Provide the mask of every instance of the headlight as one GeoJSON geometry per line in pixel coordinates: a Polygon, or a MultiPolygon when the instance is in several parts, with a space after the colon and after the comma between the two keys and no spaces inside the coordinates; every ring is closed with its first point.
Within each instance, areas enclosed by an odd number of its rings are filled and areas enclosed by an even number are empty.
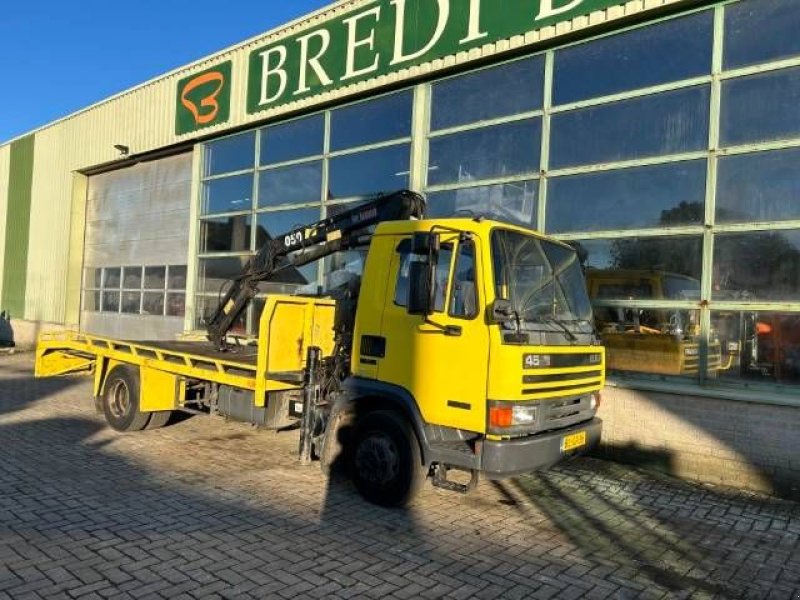
{"type": "Polygon", "coordinates": [[[512,423],[514,426],[519,425],[529,425],[536,422],[537,406],[514,406],[512,410],[512,423]]]}

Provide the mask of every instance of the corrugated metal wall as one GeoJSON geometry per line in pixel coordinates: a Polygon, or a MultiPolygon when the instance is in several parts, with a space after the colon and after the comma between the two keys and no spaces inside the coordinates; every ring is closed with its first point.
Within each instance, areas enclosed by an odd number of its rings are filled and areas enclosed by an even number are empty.
{"type": "MultiPolygon", "coordinates": [[[[0,216],[5,217],[7,211],[9,166],[10,156],[10,145],[0,146],[0,216]]],[[[2,266],[4,265],[5,247],[5,227],[0,224],[0,299],[2,296],[2,266]]]]}
{"type": "Polygon", "coordinates": [[[35,138],[32,134],[14,141],[10,147],[8,193],[5,228],[6,231],[3,280],[2,309],[8,311],[13,318],[21,318],[26,312],[26,296],[29,241],[31,213],[31,201],[35,138]]]}
{"type": "MultiPolygon", "coordinates": [[[[487,45],[473,50],[332,91],[255,115],[246,115],[247,55],[254,49],[322,23],[345,12],[370,4],[374,0],[344,0],[288,25],[101,103],[35,132],[35,150],[25,306],[25,318],[62,323],[74,316],[74,298],[66,298],[68,287],[72,291],[80,268],[76,260],[69,260],[83,249],[69,247],[82,242],[81,219],[72,218],[74,172],[110,163],[120,158],[114,144],[128,145],[132,154],[144,153],[182,142],[191,141],[192,135],[180,137],[174,134],[177,80],[227,60],[232,60],[233,70],[230,122],[202,130],[201,135],[207,136],[235,127],[272,118],[320,104],[360,94],[401,81],[468,63],[519,47],[537,43],[581,29],[686,0],[632,0],[610,8],[523,36],[487,45]]],[[[8,150],[8,145],[0,148],[0,166],[8,150]]],[[[5,195],[6,186],[0,178],[0,197],[5,195]]]]}

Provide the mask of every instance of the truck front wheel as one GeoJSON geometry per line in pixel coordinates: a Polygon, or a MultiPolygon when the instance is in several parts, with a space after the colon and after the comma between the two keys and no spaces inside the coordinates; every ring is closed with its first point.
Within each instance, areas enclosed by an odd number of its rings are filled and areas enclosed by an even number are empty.
{"type": "Polygon", "coordinates": [[[362,417],[356,427],[351,454],[351,472],[354,483],[360,494],[369,501],[382,506],[393,507],[402,506],[410,502],[419,490],[425,479],[425,471],[422,464],[420,448],[416,435],[407,421],[399,415],[390,411],[375,411],[362,417]]]}
{"type": "Polygon", "coordinates": [[[128,366],[124,365],[118,365],[111,370],[107,376],[103,390],[102,405],[105,418],[108,424],[114,429],[121,432],[140,431],[146,427],[151,414],[139,411],[139,402],[140,394],[138,373],[128,366]]]}

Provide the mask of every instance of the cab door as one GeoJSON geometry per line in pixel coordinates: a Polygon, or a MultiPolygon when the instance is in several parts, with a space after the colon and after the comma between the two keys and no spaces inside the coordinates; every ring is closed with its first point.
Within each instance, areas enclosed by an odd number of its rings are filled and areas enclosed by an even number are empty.
{"type": "Polygon", "coordinates": [[[403,239],[397,245],[389,266],[390,275],[382,324],[383,335],[386,340],[386,352],[378,367],[379,379],[406,388],[413,396],[427,423],[479,432],[485,432],[487,378],[489,354],[489,333],[483,317],[484,291],[479,276],[481,272],[477,237],[459,239],[459,234],[443,233],[440,237],[441,246],[436,271],[436,291],[433,314],[427,317],[408,314],[409,265],[413,259],[410,238],[403,239]]]}

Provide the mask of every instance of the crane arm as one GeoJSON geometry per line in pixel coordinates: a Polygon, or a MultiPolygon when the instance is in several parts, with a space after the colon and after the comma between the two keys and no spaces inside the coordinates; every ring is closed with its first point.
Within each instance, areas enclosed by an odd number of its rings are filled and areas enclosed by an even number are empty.
{"type": "Polygon", "coordinates": [[[242,271],[233,281],[207,325],[208,337],[216,349],[226,350],[226,335],[258,291],[258,283],[269,279],[276,273],[286,268],[299,267],[314,262],[337,252],[368,244],[371,237],[370,227],[383,222],[424,218],[425,202],[422,196],[406,189],[387,195],[378,197],[351,209],[312,224],[301,226],[267,241],[248,262],[242,271]]]}

